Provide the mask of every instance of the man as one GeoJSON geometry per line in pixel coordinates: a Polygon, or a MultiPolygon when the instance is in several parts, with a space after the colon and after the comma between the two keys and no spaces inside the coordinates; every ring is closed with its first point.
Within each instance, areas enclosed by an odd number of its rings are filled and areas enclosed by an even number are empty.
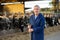
{"type": "Polygon", "coordinates": [[[40,8],[38,5],[35,5],[33,10],[34,14],[31,16],[29,21],[30,23],[28,26],[28,32],[31,33],[31,40],[44,40],[44,30],[45,20],[44,16],[40,13],[39,14],[40,8]]]}

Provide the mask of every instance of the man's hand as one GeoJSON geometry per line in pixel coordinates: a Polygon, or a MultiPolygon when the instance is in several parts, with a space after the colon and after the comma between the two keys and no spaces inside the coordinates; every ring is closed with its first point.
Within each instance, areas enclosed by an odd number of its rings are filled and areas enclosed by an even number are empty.
{"type": "Polygon", "coordinates": [[[28,25],[28,29],[32,28],[31,27],[31,25],[28,25]]]}
{"type": "Polygon", "coordinates": [[[29,33],[33,32],[33,28],[32,30],[31,25],[28,25],[28,31],[29,33]]]}
{"type": "Polygon", "coordinates": [[[29,33],[33,32],[33,29],[28,29],[28,31],[29,33]]]}

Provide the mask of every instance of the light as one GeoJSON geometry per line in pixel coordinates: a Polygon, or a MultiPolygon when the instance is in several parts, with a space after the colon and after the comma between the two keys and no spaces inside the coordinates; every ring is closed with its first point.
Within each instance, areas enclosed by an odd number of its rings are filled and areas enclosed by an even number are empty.
{"type": "Polygon", "coordinates": [[[1,5],[13,4],[20,4],[22,2],[13,2],[9,3],[1,3],[1,5]]]}

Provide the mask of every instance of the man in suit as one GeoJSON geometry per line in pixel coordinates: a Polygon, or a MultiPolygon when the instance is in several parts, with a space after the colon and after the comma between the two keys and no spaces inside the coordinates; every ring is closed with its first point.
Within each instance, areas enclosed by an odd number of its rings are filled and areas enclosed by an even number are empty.
{"type": "Polygon", "coordinates": [[[31,40],[44,40],[44,30],[45,20],[44,16],[40,13],[39,14],[40,10],[40,7],[37,5],[35,5],[33,11],[34,12],[32,16],[31,16],[29,21],[30,23],[28,26],[28,32],[31,33],[31,40]]]}

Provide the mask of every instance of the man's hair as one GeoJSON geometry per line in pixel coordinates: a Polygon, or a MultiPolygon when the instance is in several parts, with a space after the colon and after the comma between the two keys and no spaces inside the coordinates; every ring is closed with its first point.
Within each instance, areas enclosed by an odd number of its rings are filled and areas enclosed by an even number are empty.
{"type": "Polygon", "coordinates": [[[40,6],[38,5],[33,6],[36,7],[40,8],[40,6]]]}

